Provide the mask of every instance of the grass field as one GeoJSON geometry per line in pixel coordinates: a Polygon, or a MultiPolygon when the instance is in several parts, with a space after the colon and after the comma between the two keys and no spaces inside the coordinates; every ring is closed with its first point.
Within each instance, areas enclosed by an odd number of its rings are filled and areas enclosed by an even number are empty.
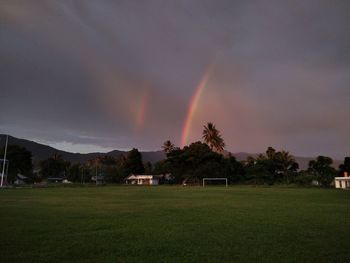
{"type": "Polygon", "coordinates": [[[112,186],[110,187],[81,187],[33,189],[7,189],[0,191],[1,208],[0,221],[0,262],[172,262],[350,262],[350,191],[270,187],[272,188],[239,186],[226,188],[214,187],[203,188],[195,187],[140,187],[112,186]]]}

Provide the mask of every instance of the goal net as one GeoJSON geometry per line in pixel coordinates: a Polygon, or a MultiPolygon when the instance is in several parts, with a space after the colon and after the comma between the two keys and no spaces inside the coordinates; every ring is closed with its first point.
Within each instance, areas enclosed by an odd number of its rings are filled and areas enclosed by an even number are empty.
{"type": "Polygon", "coordinates": [[[217,185],[224,184],[227,188],[228,186],[228,179],[226,178],[203,178],[203,187],[207,186],[208,185],[217,185]]]}

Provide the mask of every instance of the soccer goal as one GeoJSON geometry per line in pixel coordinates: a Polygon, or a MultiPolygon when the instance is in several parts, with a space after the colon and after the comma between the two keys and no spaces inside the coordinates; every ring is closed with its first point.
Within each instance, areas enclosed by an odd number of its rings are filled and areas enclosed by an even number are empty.
{"type": "Polygon", "coordinates": [[[207,181],[224,181],[227,188],[228,186],[228,179],[226,178],[203,178],[203,187],[205,187],[207,181]]]}

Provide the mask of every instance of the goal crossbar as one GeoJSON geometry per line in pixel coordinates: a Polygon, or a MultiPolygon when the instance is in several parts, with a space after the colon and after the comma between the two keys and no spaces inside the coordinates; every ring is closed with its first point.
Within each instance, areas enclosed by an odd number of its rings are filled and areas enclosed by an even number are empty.
{"type": "Polygon", "coordinates": [[[205,187],[205,181],[216,181],[221,180],[225,181],[226,185],[227,188],[228,186],[228,179],[226,178],[203,178],[203,187],[205,187]]]}

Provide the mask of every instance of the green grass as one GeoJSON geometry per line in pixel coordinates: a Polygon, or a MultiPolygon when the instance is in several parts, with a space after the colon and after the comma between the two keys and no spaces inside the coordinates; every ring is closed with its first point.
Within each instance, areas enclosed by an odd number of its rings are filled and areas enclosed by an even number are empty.
{"type": "Polygon", "coordinates": [[[195,187],[138,187],[112,186],[110,187],[98,187],[30,189],[6,189],[0,191],[0,262],[172,262],[350,262],[350,191],[271,187],[272,188],[239,186],[226,188],[214,187],[203,188],[195,187]]]}

